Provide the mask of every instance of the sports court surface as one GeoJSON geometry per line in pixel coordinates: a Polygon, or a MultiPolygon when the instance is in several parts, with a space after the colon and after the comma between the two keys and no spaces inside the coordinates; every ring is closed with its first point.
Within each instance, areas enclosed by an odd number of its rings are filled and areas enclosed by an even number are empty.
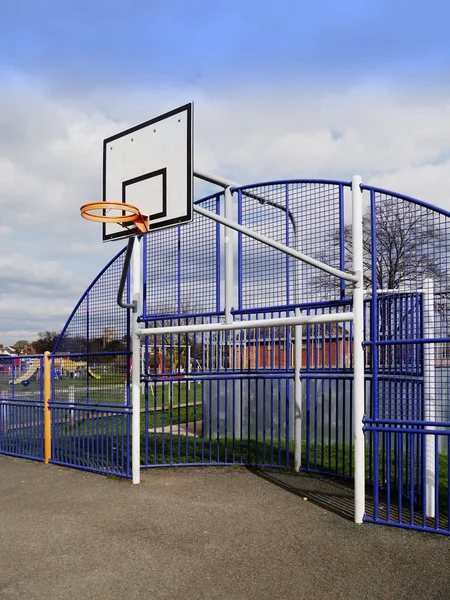
{"type": "Polygon", "coordinates": [[[77,598],[142,599],[146,598],[221,599],[383,598],[433,599],[448,598],[450,587],[450,537],[367,524],[359,527],[352,522],[353,491],[335,480],[280,472],[231,468],[156,469],[142,474],[142,485],[57,466],[51,466],[0,455],[0,501],[2,520],[0,543],[0,596],[2,600],[43,598],[71,600],[77,598]]]}

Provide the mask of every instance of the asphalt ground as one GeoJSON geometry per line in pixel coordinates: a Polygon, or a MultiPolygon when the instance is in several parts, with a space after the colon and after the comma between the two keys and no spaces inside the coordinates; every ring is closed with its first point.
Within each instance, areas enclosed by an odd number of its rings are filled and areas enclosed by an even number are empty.
{"type": "Polygon", "coordinates": [[[155,469],[143,472],[141,486],[127,481],[0,455],[0,600],[33,599],[223,599],[431,599],[450,598],[450,537],[367,524],[356,526],[352,521],[352,490],[338,481],[321,477],[230,468],[192,468],[155,469]]]}

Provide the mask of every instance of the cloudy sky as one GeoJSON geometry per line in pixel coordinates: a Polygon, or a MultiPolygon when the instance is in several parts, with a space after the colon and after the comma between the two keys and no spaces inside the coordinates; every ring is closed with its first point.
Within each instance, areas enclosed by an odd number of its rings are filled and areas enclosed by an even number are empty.
{"type": "Polygon", "coordinates": [[[101,198],[102,139],[192,100],[195,104],[195,164],[198,169],[213,172],[242,183],[290,177],[348,179],[359,173],[365,182],[410,195],[450,209],[450,3],[446,0],[428,0],[426,4],[400,0],[325,0],[309,3],[298,0],[129,0],[0,0],[0,343],[11,344],[20,339],[35,340],[39,331],[60,329],[87,285],[124,243],[102,244],[100,226],[79,218],[79,205],[101,198]]]}

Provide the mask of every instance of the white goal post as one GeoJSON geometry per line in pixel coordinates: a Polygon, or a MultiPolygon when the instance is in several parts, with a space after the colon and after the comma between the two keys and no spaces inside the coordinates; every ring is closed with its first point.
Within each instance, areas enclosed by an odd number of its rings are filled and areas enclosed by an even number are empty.
{"type": "MultiPolygon", "coordinates": [[[[353,322],[354,326],[353,364],[354,368],[353,403],[355,473],[354,486],[355,501],[354,518],[355,523],[362,523],[365,510],[365,455],[363,425],[365,388],[364,377],[363,324],[363,309],[364,293],[362,279],[363,268],[362,223],[362,203],[361,180],[360,176],[353,176],[352,181],[352,205],[353,273],[348,273],[335,268],[264,236],[229,219],[216,214],[199,206],[194,205],[194,211],[219,223],[229,229],[239,232],[303,262],[353,284],[353,312],[305,316],[296,311],[296,316],[266,319],[257,319],[241,321],[228,319],[223,323],[216,323],[147,328],[141,327],[137,319],[140,313],[141,273],[141,243],[134,244],[132,267],[132,299],[137,302],[138,309],[133,315],[132,339],[132,419],[132,465],[133,483],[140,483],[140,338],[147,336],[224,331],[281,326],[299,326],[338,322],[353,322]]],[[[196,171],[195,176],[223,187],[229,195],[230,188],[238,186],[224,179],[196,171]]],[[[295,379],[300,379],[301,363],[301,352],[296,351],[295,379]]],[[[295,402],[301,420],[301,410],[300,387],[297,380],[295,385],[296,395],[295,402]]],[[[295,456],[300,452],[299,439],[297,434],[295,440],[296,445],[295,456]]],[[[300,430],[296,424],[296,432],[300,430]]]]}

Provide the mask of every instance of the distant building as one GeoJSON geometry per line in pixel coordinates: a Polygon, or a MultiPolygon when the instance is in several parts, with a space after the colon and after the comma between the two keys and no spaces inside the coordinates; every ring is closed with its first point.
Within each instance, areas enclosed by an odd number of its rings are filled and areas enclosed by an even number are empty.
{"type": "Polygon", "coordinates": [[[16,350],[12,347],[5,346],[1,344],[0,345],[0,355],[7,356],[13,356],[18,354],[16,350]]]}
{"type": "MultiPolygon", "coordinates": [[[[204,364],[212,369],[233,368],[254,370],[275,369],[294,369],[295,351],[294,329],[286,336],[287,328],[269,328],[265,330],[254,329],[231,332],[214,332],[206,337],[204,348],[205,355],[203,359],[204,364]]],[[[302,368],[319,369],[351,368],[351,340],[348,330],[340,325],[334,323],[311,327],[309,335],[304,334],[302,348],[302,368]]]]}

